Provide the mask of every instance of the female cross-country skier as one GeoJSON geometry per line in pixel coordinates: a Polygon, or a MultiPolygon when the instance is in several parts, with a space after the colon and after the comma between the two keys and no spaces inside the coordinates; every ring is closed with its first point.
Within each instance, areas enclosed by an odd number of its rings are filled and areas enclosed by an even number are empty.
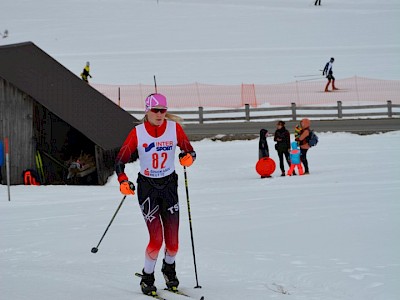
{"type": "Polygon", "coordinates": [[[116,171],[120,185],[121,194],[127,195],[134,194],[135,187],[124,172],[125,165],[136,150],[140,161],[140,170],[137,180],[138,190],[137,188],[138,199],[148,230],[150,239],[145,252],[145,260],[140,283],[142,292],[148,295],[152,295],[156,292],[154,272],[159,252],[165,239],[165,252],[161,271],[164,276],[168,289],[176,289],[179,284],[175,269],[175,257],[178,251],[179,207],[177,188],[178,177],[175,171],[175,150],[177,145],[182,150],[179,155],[180,165],[190,167],[196,158],[196,154],[179,122],[180,118],[167,112],[167,100],[164,95],[156,93],[148,96],[145,101],[145,115],[143,123],[132,129],[122,146],[116,158],[116,171]]]}

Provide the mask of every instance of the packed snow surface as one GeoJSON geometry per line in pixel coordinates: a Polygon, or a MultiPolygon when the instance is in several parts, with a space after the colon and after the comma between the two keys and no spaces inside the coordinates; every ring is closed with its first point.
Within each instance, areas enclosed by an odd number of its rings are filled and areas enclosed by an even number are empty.
{"type": "MultiPolygon", "coordinates": [[[[271,179],[260,179],[255,170],[259,140],[222,142],[206,140],[193,143],[198,157],[193,166],[187,169],[189,193],[199,282],[203,289],[192,289],[196,285],[194,270],[183,171],[178,166],[181,222],[180,235],[180,251],[177,257],[177,271],[182,290],[199,299],[203,294],[207,300],[255,299],[332,300],[396,300],[400,298],[400,244],[399,240],[400,228],[400,161],[397,156],[400,145],[400,132],[363,136],[341,133],[319,133],[320,143],[308,152],[311,176],[280,177],[277,169],[271,179]]],[[[148,299],[140,292],[139,279],[133,274],[142,270],[148,235],[135,195],[126,199],[95,255],[90,249],[96,246],[122,198],[115,174],[106,186],[11,186],[11,202],[7,202],[7,188],[0,185],[0,299],[24,300],[69,299],[119,300],[148,299]]],[[[156,283],[162,295],[169,299],[186,299],[181,296],[171,295],[162,290],[164,286],[160,261],[156,267],[156,283]]],[[[135,162],[127,165],[126,171],[132,181],[136,180],[139,164],[135,162]]],[[[278,162],[272,140],[268,139],[272,159],[278,162]]]]}

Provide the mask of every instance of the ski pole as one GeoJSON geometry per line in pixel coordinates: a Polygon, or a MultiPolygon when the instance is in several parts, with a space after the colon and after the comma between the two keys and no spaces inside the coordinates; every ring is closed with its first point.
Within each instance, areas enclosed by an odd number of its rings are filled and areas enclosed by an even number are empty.
{"type": "Polygon", "coordinates": [[[323,76],[320,74],[315,74],[311,75],[296,75],[294,76],[295,78],[300,77],[310,77],[323,76]]]}
{"type": "Polygon", "coordinates": [[[5,138],[5,158],[6,172],[8,196],[8,201],[11,201],[10,192],[10,185],[11,180],[10,169],[9,150],[9,139],[7,138],[5,138]]]}
{"type": "Polygon", "coordinates": [[[322,79],[318,77],[318,78],[304,79],[300,80],[296,80],[296,82],[311,81],[315,80],[319,80],[322,79]]]}
{"type": "Polygon", "coordinates": [[[184,165],[184,173],[185,185],[187,202],[188,212],[189,224],[191,237],[192,249],[194,263],[196,282],[196,286],[193,288],[201,288],[198,283],[197,267],[196,262],[195,251],[193,233],[192,224],[190,207],[189,194],[188,188],[188,184],[186,168],[184,165]]]}
{"type": "Polygon", "coordinates": [[[157,93],[157,89],[156,76],[155,75],[153,76],[154,80],[155,93],[157,93]]]}
{"type": "Polygon", "coordinates": [[[118,212],[122,205],[126,197],[126,195],[125,195],[119,205],[111,220],[106,229],[97,246],[92,248],[91,251],[92,253],[96,253],[98,252],[98,248],[107,232],[113,221],[118,212]]]}

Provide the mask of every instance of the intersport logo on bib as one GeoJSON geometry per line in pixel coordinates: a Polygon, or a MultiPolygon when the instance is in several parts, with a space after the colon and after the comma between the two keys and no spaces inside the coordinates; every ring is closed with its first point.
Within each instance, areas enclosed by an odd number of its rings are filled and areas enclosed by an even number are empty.
{"type": "Polygon", "coordinates": [[[148,145],[145,143],[142,145],[145,150],[145,152],[148,152],[155,147],[156,147],[156,151],[168,151],[172,150],[173,146],[173,141],[162,141],[160,142],[153,142],[148,145]]]}

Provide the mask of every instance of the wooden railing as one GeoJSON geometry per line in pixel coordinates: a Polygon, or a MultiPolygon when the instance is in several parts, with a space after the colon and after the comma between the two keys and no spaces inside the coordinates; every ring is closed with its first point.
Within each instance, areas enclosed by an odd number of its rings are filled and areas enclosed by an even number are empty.
{"type": "MultiPolygon", "coordinates": [[[[337,106],[298,106],[294,103],[291,103],[291,106],[260,108],[251,108],[249,104],[245,104],[245,108],[234,109],[212,110],[204,110],[203,106],[195,110],[169,111],[170,113],[182,116],[187,115],[184,119],[184,123],[193,122],[201,124],[208,122],[244,121],[261,120],[282,119],[295,121],[304,118],[319,118],[340,119],[348,117],[352,118],[363,117],[386,117],[391,118],[395,116],[400,116],[400,112],[393,109],[400,108],[400,104],[394,104],[389,100],[386,104],[374,105],[343,106],[341,101],[337,101],[337,106]],[[282,114],[276,114],[280,111],[285,112],[282,114]],[[216,115],[228,115],[226,116],[214,116],[216,115]],[[306,113],[310,111],[312,113],[306,113]]],[[[127,111],[134,115],[143,115],[143,111],[131,110],[127,111]]]]}

